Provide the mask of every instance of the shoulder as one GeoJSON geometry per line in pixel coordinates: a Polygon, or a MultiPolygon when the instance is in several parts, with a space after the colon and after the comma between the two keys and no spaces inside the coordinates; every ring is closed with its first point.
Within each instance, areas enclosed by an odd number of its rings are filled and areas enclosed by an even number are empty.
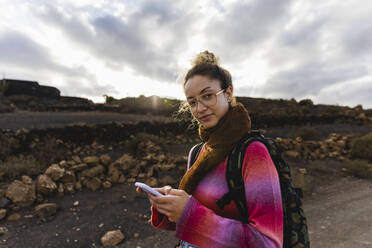
{"type": "Polygon", "coordinates": [[[258,141],[255,141],[249,144],[245,151],[244,157],[243,168],[243,176],[246,178],[253,175],[261,175],[266,177],[270,175],[276,175],[277,177],[277,172],[276,167],[274,163],[266,146],[262,143],[258,141]]]}
{"type": "Polygon", "coordinates": [[[269,152],[267,148],[263,143],[258,141],[255,141],[253,142],[247,146],[245,151],[245,155],[257,157],[270,157],[270,156],[269,152]]]}

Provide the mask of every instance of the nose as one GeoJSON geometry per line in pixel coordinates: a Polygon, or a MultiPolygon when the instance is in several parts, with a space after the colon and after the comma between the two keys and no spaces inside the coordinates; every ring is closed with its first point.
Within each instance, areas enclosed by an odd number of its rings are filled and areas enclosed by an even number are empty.
{"type": "Polygon", "coordinates": [[[197,112],[202,112],[206,110],[207,108],[202,102],[198,101],[197,103],[197,107],[195,108],[197,108],[197,112]]]}

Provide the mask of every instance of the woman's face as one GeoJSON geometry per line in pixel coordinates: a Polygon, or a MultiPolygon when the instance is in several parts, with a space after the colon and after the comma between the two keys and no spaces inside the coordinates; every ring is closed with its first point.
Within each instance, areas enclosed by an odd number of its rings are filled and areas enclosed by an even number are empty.
{"type": "Polygon", "coordinates": [[[210,128],[215,126],[218,122],[227,112],[229,108],[229,103],[232,98],[232,87],[228,87],[224,92],[222,92],[216,96],[216,100],[215,105],[207,106],[199,101],[199,99],[208,99],[208,97],[221,91],[221,86],[220,81],[215,79],[211,79],[206,76],[196,75],[187,81],[184,86],[184,90],[186,98],[189,103],[196,103],[196,107],[190,107],[190,110],[193,116],[206,128],[210,128]]]}

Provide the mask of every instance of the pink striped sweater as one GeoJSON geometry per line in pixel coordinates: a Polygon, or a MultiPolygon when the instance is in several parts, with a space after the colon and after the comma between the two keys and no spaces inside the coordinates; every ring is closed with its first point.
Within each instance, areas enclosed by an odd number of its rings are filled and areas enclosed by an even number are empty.
{"type": "MultiPolygon", "coordinates": [[[[265,146],[259,142],[254,142],[247,147],[245,157],[243,168],[243,176],[245,187],[246,201],[250,218],[253,223],[247,224],[242,224],[240,214],[234,202],[233,201],[222,210],[216,205],[216,200],[220,199],[228,190],[225,176],[226,170],[227,158],[218,166],[202,179],[186,205],[180,218],[176,223],[170,222],[167,217],[159,213],[152,205],[152,225],[156,228],[170,230],[175,230],[175,236],[180,239],[202,248],[225,248],[229,247],[264,248],[277,248],[282,247],[283,233],[283,221],[282,204],[280,186],[277,171],[265,146]]],[[[190,150],[189,159],[190,160],[191,151],[190,150]]]]}

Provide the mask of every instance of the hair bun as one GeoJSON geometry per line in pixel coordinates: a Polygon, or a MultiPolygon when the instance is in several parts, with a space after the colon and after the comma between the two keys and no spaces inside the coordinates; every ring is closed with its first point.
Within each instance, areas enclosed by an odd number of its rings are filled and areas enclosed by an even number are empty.
{"type": "Polygon", "coordinates": [[[192,66],[194,66],[205,63],[217,65],[219,65],[219,58],[214,55],[213,53],[207,50],[198,54],[197,54],[196,58],[191,62],[192,66]]]}

